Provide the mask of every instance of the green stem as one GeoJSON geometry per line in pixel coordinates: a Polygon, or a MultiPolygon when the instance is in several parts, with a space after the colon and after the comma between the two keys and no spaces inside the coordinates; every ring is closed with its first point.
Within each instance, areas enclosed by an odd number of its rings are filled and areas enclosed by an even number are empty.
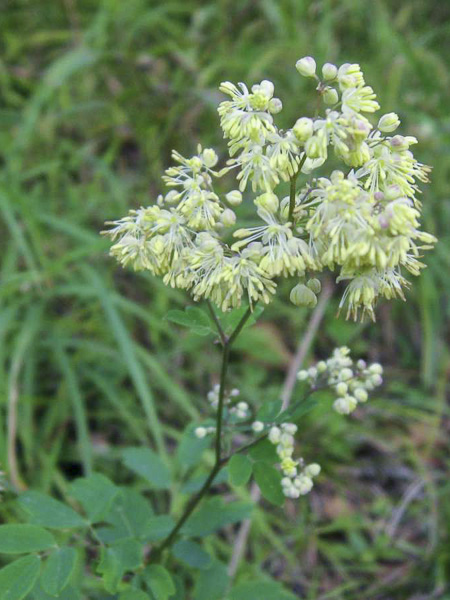
{"type": "Polygon", "coordinates": [[[307,157],[304,152],[299,163],[298,168],[296,172],[292,177],[290,181],[290,195],[289,206],[288,221],[293,223],[293,219],[295,207],[296,193],[296,185],[297,179],[305,162],[307,157]]]}
{"type": "Polygon", "coordinates": [[[225,333],[222,328],[221,324],[218,318],[210,301],[208,299],[206,302],[210,314],[213,320],[218,331],[218,332],[222,345],[226,345],[225,344],[227,340],[225,333]]]}
{"type": "Polygon", "coordinates": [[[225,464],[227,463],[231,456],[222,458],[222,438],[223,418],[226,378],[229,362],[230,350],[232,345],[242,330],[246,322],[252,313],[250,306],[228,339],[217,320],[213,319],[216,324],[223,346],[219,393],[219,398],[216,422],[215,455],[215,463],[210,473],[202,487],[188,502],[181,516],[169,534],[163,541],[161,545],[152,553],[152,562],[157,562],[163,551],[170,547],[174,542],[180,530],[202,499],[208,492],[216,476],[225,464]]]}

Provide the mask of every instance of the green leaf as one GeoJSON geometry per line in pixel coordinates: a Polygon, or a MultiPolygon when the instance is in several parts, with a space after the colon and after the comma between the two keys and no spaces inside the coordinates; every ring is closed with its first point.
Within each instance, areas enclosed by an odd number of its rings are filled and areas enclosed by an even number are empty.
{"type": "Polygon", "coordinates": [[[47,559],[41,577],[41,584],[44,590],[51,595],[56,596],[67,586],[76,566],[77,557],[77,553],[75,549],[70,547],[65,547],[55,550],[47,559]]]}
{"type": "Polygon", "coordinates": [[[70,486],[70,493],[83,507],[91,523],[95,523],[101,521],[110,507],[119,490],[107,477],[99,474],[93,474],[88,477],[80,478],[74,481],[70,486]]]}
{"type": "Polygon", "coordinates": [[[245,485],[249,481],[252,471],[252,463],[246,455],[240,454],[234,454],[230,460],[228,465],[229,479],[231,484],[238,486],[245,485]]]}
{"type": "Polygon", "coordinates": [[[207,535],[216,531],[228,524],[239,522],[249,517],[253,508],[253,504],[242,502],[232,502],[227,504],[220,498],[212,498],[204,502],[196,512],[191,516],[182,529],[183,533],[189,536],[194,537],[207,535]]]}
{"type": "Polygon", "coordinates": [[[168,535],[175,525],[174,519],[169,515],[159,515],[150,518],[143,527],[143,533],[142,538],[150,542],[155,542],[160,540],[164,538],[168,535]]]}
{"type": "Polygon", "coordinates": [[[201,335],[207,335],[213,331],[209,317],[203,310],[197,307],[187,306],[184,311],[178,310],[172,310],[168,312],[165,318],[170,321],[182,326],[189,328],[194,333],[201,335]]]}
{"type": "Polygon", "coordinates": [[[123,592],[119,595],[119,599],[117,600],[150,600],[150,597],[144,592],[140,590],[135,590],[131,589],[123,592]]]}
{"type": "Polygon", "coordinates": [[[70,507],[42,493],[35,491],[29,491],[22,494],[19,498],[19,503],[22,507],[30,516],[33,524],[58,529],[82,527],[86,525],[82,517],[70,507]]]}
{"type": "Polygon", "coordinates": [[[40,560],[36,555],[31,555],[19,559],[9,564],[0,570],[0,600],[21,600],[26,597],[33,587],[39,575],[40,567],[40,560]]]}
{"type": "Polygon", "coordinates": [[[125,487],[120,489],[120,493],[117,495],[104,519],[112,527],[104,527],[97,529],[97,533],[102,541],[107,544],[116,542],[125,539],[134,538],[146,540],[149,532],[149,521],[155,517],[150,502],[134,489],[125,487]]]}
{"type": "Polygon", "coordinates": [[[230,600],[297,600],[298,597],[283,589],[282,585],[274,581],[263,579],[265,580],[252,581],[241,583],[235,586],[232,590],[229,596],[230,600]]]}
{"type": "MultiPolygon", "coordinates": [[[[58,600],[82,600],[81,595],[78,589],[75,589],[72,585],[68,585],[65,589],[57,595],[58,600]]],[[[44,591],[40,582],[38,581],[32,591],[32,596],[33,600],[55,600],[55,596],[51,595],[44,591]]],[[[85,598],[85,596],[82,597],[85,598]]]]}
{"type": "Polygon", "coordinates": [[[196,437],[194,431],[197,426],[191,424],[184,431],[177,449],[177,461],[182,467],[189,468],[195,465],[199,462],[201,456],[205,449],[209,447],[212,441],[207,436],[201,439],[196,437]]]}
{"type": "Polygon", "coordinates": [[[156,600],[167,600],[176,590],[175,585],[168,571],[160,565],[150,565],[143,574],[145,581],[156,600]]]}
{"type": "Polygon", "coordinates": [[[192,568],[202,569],[207,568],[211,565],[211,556],[198,544],[189,540],[180,540],[173,546],[173,555],[179,560],[183,562],[188,566],[192,568]]]}
{"type": "Polygon", "coordinates": [[[171,481],[170,473],[167,467],[158,455],[148,448],[142,447],[132,447],[122,450],[122,456],[124,464],[131,470],[148,481],[154,489],[170,489],[171,481]]]}
{"type": "Polygon", "coordinates": [[[56,542],[51,533],[39,526],[28,524],[9,524],[0,526],[0,553],[8,553],[13,554],[43,551],[56,546],[56,542]]]}
{"type": "Polygon", "coordinates": [[[282,477],[279,471],[278,471],[273,467],[263,462],[256,462],[253,468],[254,476],[263,496],[270,502],[279,506],[283,505],[285,498],[282,490],[281,481],[282,477]]]}
{"type": "Polygon", "coordinates": [[[293,405],[288,409],[282,413],[277,417],[276,421],[280,423],[284,422],[288,420],[293,421],[297,421],[316,407],[318,403],[317,399],[313,397],[309,397],[293,405]]]}
{"type": "Polygon", "coordinates": [[[276,418],[279,414],[282,406],[282,400],[278,398],[279,399],[264,402],[264,403],[258,411],[256,415],[255,420],[261,421],[265,423],[270,423],[274,422],[276,418]]]}
{"type": "Polygon", "coordinates": [[[218,561],[215,561],[210,568],[200,571],[195,584],[194,593],[194,600],[223,600],[229,583],[229,578],[226,566],[218,561]]]}
{"type": "MultiPolygon", "coordinates": [[[[248,306],[241,306],[240,308],[233,310],[229,312],[220,314],[219,318],[222,326],[226,333],[230,334],[237,326],[247,311],[248,306]]],[[[243,329],[245,329],[253,325],[259,318],[264,311],[264,307],[257,305],[253,310],[252,314],[246,322],[243,329]]]]}
{"type": "Polygon", "coordinates": [[[140,567],[142,562],[142,544],[134,540],[129,539],[120,541],[111,546],[102,548],[100,564],[98,565],[97,572],[102,575],[105,587],[108,592],[115,593],[124,575],[127,571],[133,571],[140,567]]]}
{"type": "Polygon", "coordinates": [[[249,455],[253,460],[258,461],[263,461],[272,464],[276,463],[279,459],[275,447],[266,437],[249,450],[249,455]]]}

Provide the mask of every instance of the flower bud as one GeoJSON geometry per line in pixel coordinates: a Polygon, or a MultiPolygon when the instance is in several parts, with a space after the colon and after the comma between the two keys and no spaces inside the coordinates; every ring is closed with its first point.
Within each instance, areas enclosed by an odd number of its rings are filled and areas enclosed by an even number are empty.
{"type": "Polygon", "coordinates": [[[392,132],[396,130],[400,124],[399,118],[397,114],[392,112],[382,116],[379,120],[378,124],[378,128],[381,132],[388,133],[392,132]]]}
{"type": "Polygon", "coordinates": [[[347,384],[344,382],[339,382],[336,386],[336,393],[340,396],[344,396],[347,394],[348,388],[347,384]]]}
{"type": "Polygon", "coordinates": [[[333,88],[329,87],[328,87],[324,90],[323,95],[324,102],[328,105],[332,105],[337,103],[339,99],[339,96],[337,90],[333,88]]]}
{"type": "Polygon", "coordinates": [[[304,142],[310,138],[313,134],[313,127],[314,125],[312,119],[306,117],[302,117],[297,120],[293,128],[293,132],[295,136],[300,142],[304,142]]]}
{"type": "Polygon", "coordinates": [[[354,397],[360,402],[366,402],[368,398],[368,394],[366,390],[363,388],[356,388],[353,392],[354,397]]]}
{"type": "Polygon", "coordinates": [[[400,151],[404,150],[408,150],[409,146],[409,143],[407,139],[403,136],[399,135],[395,135],[390,141],[390,144],[393,149],[400,151]]]}
{"type": "Polygon", "coordinates": [[[222,214],[220,219],[222,224],[226,227],[230,227],[234,225],[236,222],[236,214],[230,209],[225,209],[222,214]]]}
{"type": "Polygon", "coordinates": [[[320,474],[321,470],[321,468],[319,464],[315,463],[311,463],[311,464],[307,466],[304,470],[304,471],[307,476],[314,477],[320,474]]]}
{"type": "Polygon", "coordinates": [[[311,490],[313,486],[313,482],[311,478],[309,476],[305,475],[301,475],[301,476],[294,479],[294,485],[297,489],[301,495],[304,495],[311,491],[311,490]]]}
{"type": "Polygon", "coordinates": [[[164,197],[164,202],[170,204],[174,204],[178,202],[180,198],[180,193],[176,190],[170,190],[164,197]]]}
{"type": "Polygon", "coordinates": [[[377,363],[374,363],[369,366],[369,370],[371,374],[376,374],[381,375],[383,372],[383,368],[381,364],[377,363]]]}
{"type": "Polygon", "coordinates": [[[242,201],[242,193],[238,190],[234,190],[227,193],[225,197],[228,203],[233,206],[238,206],[242,201]]]}
{"type": "Polygon", "coordinates": [[[304,381],[308,379],[309,375],[307,370],[300,370],[297,375],[297,379],[300,381],[304,381]]]}
{"type": "Polygon", "coordinates": [[[206,167],[210,168],[214,167],[217,163],[218,161],[218,157],[216,153],[213,149],[209,148],[205,149],[204,149],[202,154],[203,162],[206,167]]]}
{"type": "Polygon", "coordinates": [[[281,436],[281,432],[279,428],[275,426],[270,429],[268,436],[269,441],[273,444],[275,444],[279,442],[281,436]]]}
{"type": "Polygon", "coordinates": [[[271,213],[275,213],[279,206],[279,199],[273,192],[267,192],[257,197],[254,201],[255,205],[266,210],[271,213]]]}
{"type": "Polygon", "coordinates": [[[195,430],[195,435],[198,439],[202,439],[207,435],[207,431],[206,428],[202,427],[197,427],[195,430]]]}
{"type": "Polygon", "coordinates": [[[256,433],[262,432],[264,428],[264,423],[260,421],[254,421],[252,425],[252,430],[256,433]]]}
{"type": "Polygon", "coordinates": [[[294,305],[299,306],[304,306],[309,308],[313,308],[317,303],[317,298],[313,291],[309,289],[306,285],[302,284],[297,284],[291,291],[290,296],[290,300],[294,305]]]}
{"type": "Polygon", "coordinates": [[[335,79],[338,71],[337,66],[331,63],[325,63],[322,68],[322,73],[323,77],[326,81],[330,81],[335,79]]]}
{"type": "Polygon", "coordinates": [[[278,114],[282,109],[282,101],[278,98],[272,98],[269,103],[268,108],[269,112],[272,114],[278,114]]]}
{"type": "Polygon", "coordinates": [[[274,93],[274,83],[269,80],[262,80],[260,84],[259,88],[268,98],[272,98],[274,93]]]}
{"type": "Polygon", "coordinates": [[[320,145],[318,140],[316,136],[311,136],[307,141],[305,145],[305,150],[307,157],[313,159],[320,158],[321,156],[320,145]]]}
{"type": "Polygon", "coordinates": [[[316,71],[316,63],[313,57],[307,56],[300,59],[296,62],[296,68],[299,73],[303,76],[307,77],[311,77],[315,75],[316,71]]]}
{"type": "Polygon", "coordinates": [[[196,172],[200,171],[203,165],[203,160],[199,157],[197,156],[193,156],[188,162],[193,171],[196,172]]]}
{"type": "Polygon", "coordinates": [[[312,291],[316,294],[319,294],[321,290],[321,283],[319,279],[315,278],[313,278],[308,281],[306,285],[312,291]]]}

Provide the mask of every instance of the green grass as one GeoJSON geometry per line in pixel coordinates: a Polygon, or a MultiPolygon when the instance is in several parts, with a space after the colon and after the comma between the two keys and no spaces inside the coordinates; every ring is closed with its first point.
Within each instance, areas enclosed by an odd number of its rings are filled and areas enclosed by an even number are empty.
{"type": "MultiPolygon", "coordinates": [[[[245,559],[239,566],[238,577],[269,572],[304,599],[359,599],[450,598],[444,591],[450,578],[448,404],[446,398],[450,358],[446,342],[449,332],[450,115],[448,111],[450,7],[446,2],[343,0],[218,1],[70,0],[63,2],[18,0],[3,7],[1,23],[0,88],[0,200],[2,252],[0,258],[0,409],[4,425],[0,429],[0,463],[8,472],[8,408],[17,400],[18,485],[64,494],[69,480],[81,473],[99,469],[119,482],[123,478],[116,451],[123,445],[150,444],[164,456],[170,455],[186,422],[204,412],[204,396],[219,368],[219,357],[211,353],[204,339],[190,337],[163,318],[169,309],[184,306],[185,297],[148,276],[120,270],[107,255],[108,243],[98,235],[104,221],[122,216],[129,208],[152,202],[160,189],[160,177],[173,147],[189,155],[199,142],[226,151],[217,123],[218,85],[223,79],[251,82],[272,78],[285,106],[282,119],[288,124],[308,105],[308,82],[298,76],[293,66],[298,57],[312,53],[319,61],[360,61],[385,110],[399,112],[405,130],[420,137],[417,157],[434,168],[432,182],[423,195],[426,228],[441,239],[422,278],[414,282],[407,304],[396,302],[379,308],[377,324],[356,325],[334,320],[335,303],[328,307],[326,322],[316,338],[312,355],[322,356],[340,342],[387,365],[386,386],[355,419],[346,420],[330,413],[329,402],[306,418],[301,442],[304,457],[324,464],[324,473],[311,499],[282,510],[257,510],[245,559]]],[[[256,334],[247,332],[232,363],[231,378],[255,403],[276,395],[308,315],[287,304],[288,290],[266,311],[256,334]]],[[[229,559],[232,530],[209,543],[223,560],[229,559]]],[[[12,504],[6,501],[0,507],[2,519],[14,519],[12,504]]]]}

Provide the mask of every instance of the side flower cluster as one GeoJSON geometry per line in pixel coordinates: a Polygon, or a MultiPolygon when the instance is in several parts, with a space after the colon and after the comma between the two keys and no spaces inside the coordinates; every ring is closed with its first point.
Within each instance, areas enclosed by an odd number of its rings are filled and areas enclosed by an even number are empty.
{"type": "Polygon", "coordinates": [[[335,392],[337,397],[333,404],[334,409],[341,414],[351,414],[359,403],[365,403],[368,399],[368,393],[383,383],[382,377],[383,369],[381,365],[377,363],[368,364],[361,359],[354,362],[350,355],[350,350],[344,346],[334,350],[332,356],[325,361],[320,361],[315,365],[306,370],[300,370],[297,376],[299,381],[307,382],[312,389],[329,388],[335,392]]]}
{"type": "Polygon", "coordinates": [[[404,273],[419,275],[424,265],[420,259],[423,252],[435,243],[434,236],[420,230],[421,205],[419,183],[427,183],[430,168],[417,161],[411,149],[417,141],[414,137],[395,134],[401,122],[395,113],[383,114],[376,124],[370,119],[380,107],[358,64],[323,65],[320,77],[313,57],[304,57],[297,62],[298,73],[315,83],[321,108],[315,117],[302,115],[285,131],[276,126],[275,117],[283,109],[271,81],[264,80],[249,88],[243,83],[222,82],[220,89],[228,98],[218,106],[221,128],[228,143],[229,159],[225,167],[217,170],[219,159],[214,149],[198,147],[196,156],[186,158],[173,151],[175,165],[166,170],[163,180],[170,191],[158,197],[152,206],[131,211],[124,219],[110,223],[108,234],[114,242],[110,252],[121,264],[138,270],[145,269],[163,278],[164,284],[189,291],[194,300],[209,299],[224,311],[239,307],[243,303],[269,302],[276,291],[276,279],[284,276],[296,279],[291,298],[296,305],[314,307],[316,292],[306,281],[317,281],[314,275],[326,269],[336,272],[339,281],[348,282],[340,304],[347,307],[347,317],[374,316],[374,307],[379,297],[405,299],[403,290],[409,286],[404,273]],[[255,223],[240,224],[235,209],[242,203],[244,191],[247,201],[253,202],[255,223]],[[236,180],[231,191],[222,196],[215,191],[214,181],[226,174],[234,174],[236,180]],[[323,173],[329,158],[342,162],[342,169],[323,173]],[[290,194],[285,193],[287,181],[290,185],[290,194]]]}
{"type": "Polygon", "coordinates": [[[276,446],[276,451],[280,459],[280,466],[283,476],[281,483],[284,495],[289,498],[297,498],[310,492],[313,486],[313,478],[319,474],[321,470],[319,464],[313,463],[306,466],[302,458],[293,458],[295,446],[294,436],[297,431],[297,426],[293,423],[284,423],[279,426],[272,426],[269,431],[268,436],[269,441],[276,446]]]}

